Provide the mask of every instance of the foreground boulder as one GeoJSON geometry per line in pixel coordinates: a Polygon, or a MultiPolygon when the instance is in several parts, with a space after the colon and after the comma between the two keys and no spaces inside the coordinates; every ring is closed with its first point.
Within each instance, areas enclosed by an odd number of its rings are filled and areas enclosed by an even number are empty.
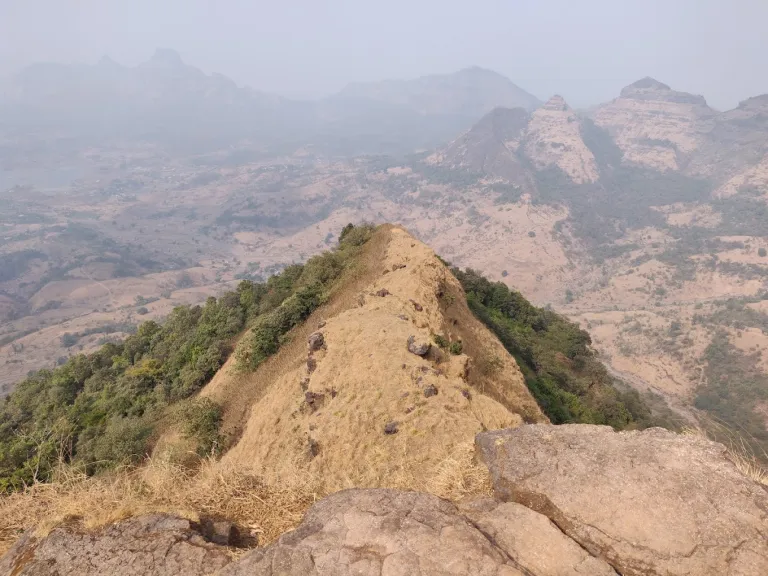
{"type": "Polygon", "coordinates": [[[43,538],[29,532],[0,561],[0,576],[190,575],[243,576],[562,576],[763,576],[768,574],[768,490],[740,473],[728,459],[724,446],[696,437],[680,436],[660,429],[617,433],[608,427],[579,425],[537,425],[479,434],[476,440],[479,456],[489,465],[496,498],[475,498],[456,505],[428,494],[381,489],[356,489],[337,492],[313,505],[298,528],[267,547],[253,549],[233,561],[228,549],[210,542],[233,543],[233,525],[223,522],[207,529],[184,519],[165,515],[153,515],[130,519],[89,533],[75,523],[59,527],[43,538]]]}
{"type": "Polygon", "coordinates": [[[226,549],[207,542],[188,520],[168,515],[149,515],[120,522],[94,533],[88,533],[74,526],[56,528],[47,537],[38,539],[33,533],[27,533],[0,561],[0,575],[5,576],[173,576],[181,574],[188,576],[202,576],[212,574],[229,563],[231,558],[226,549]]]}
{"type": "Polygon", "coordinates": [[[158,515],[135,518],[88,534],[74,526],[57,528],[47,538],[24,537],[0,563],[0,576],[141,575],[306,576],[617,576],[607,563],[590,555],[544,516],[520,505],[481,498],[456,506],[429,494],[382,489],[354,490],[338,492],[314,504],[299,527],[266,548],[256,548],[233,562],[225,549],[205,541],[190,522],[180,518],[158,515]]]}
{"type": "Polygon", "coordinates": [[[220,576],[309,576],[313,575],[352,576],[436,576],[440,575],[469,576],[521,576],[525,573],[515,568],[512,560],[460,514],[456,506],[427,494],[380,489],[366,490],[353,489],[336,493],[315,504],[297,529],[284,535],[273,545],[264,549],[256,549],[222,571],[220,576]]]}
{"type": "Polygon", "coordinates": [[[521,504],[548,517],[556,526],[592,555],[603,559],[623,576],[642,575],[736,575],[763,576],[768,574],[768,493],[765,488],[741,474],[727,458],[725,447],[700,437],[679,435],[660,429],[652,429],[642,432],[615,432],[609,427],[581,425],[533,425],[479,434],[476,440],[479,455],[489,467],[496,495],[504,500],[521,504]]]}
{"type": "Polygon", "coordinates": [[[522,568],[525,574],[563,576],[616,576],[616,572],[604,561],[591,555],[574,541],[563,533],[545,516],[518,504],[502,502],[489,498],[464,502],[460,507],[461,511],[469,520],[522,568]]]}

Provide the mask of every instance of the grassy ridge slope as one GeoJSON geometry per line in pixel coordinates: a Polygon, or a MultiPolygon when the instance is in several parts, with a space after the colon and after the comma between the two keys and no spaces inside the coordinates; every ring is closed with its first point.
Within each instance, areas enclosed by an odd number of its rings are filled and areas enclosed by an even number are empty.
{"type": "Polygon", "coordinates": [[[94,354],[76,356],[55,370],[42,370],[26,378],[0,405],[0,491],[16,490],[35,481],[48,479],[59,462],[81,465],[91,474],[128,461],[137,461],[147,454],[160,424],[171,415],[180,416],[185,433],[195,439],[201,454],[216,449],[221,440],[216,435],[221,412],[211,400],[188,402],[172,414],[169,409],[195,394],[210,380],[231,353],[233,338],[247,326],[252,326],[244,354],[246,367],[253,368],[279,349],[284,335],[322,303],[334,282],[371,234],[370,227],[346,228],[337,249],[312,258],[304,265],[292,265],[263,284],[242,281],[236,291],[209,300],[203,306],[178,306],[162,325],[152,321],[143,323],[135,333],[118,344],[107,344],[94,354]]]}

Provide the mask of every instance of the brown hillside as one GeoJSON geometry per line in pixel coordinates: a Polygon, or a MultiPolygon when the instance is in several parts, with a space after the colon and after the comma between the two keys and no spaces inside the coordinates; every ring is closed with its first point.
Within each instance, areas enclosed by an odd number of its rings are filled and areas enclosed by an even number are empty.
{"type": "Polygon", "coordinates": [[[453,169],[459,169],[503,179],[522,186],[527,185],[527,175],[517,155],[518,149],[529,120],[529,114],[522,108],[497,108],[486,115],[469,130],[454,141],[447,147],[429,157],[429,162],[453,169]]]}
{"type": "Polygon", "coordinates": [[[228,431],[243,434],[223,460],[225,464],[250,469],[273,479],[302,470],[322,479],[328,491],[348,486],[417,486],[438,476],[446,460],[463,451],[478,431],[517,426],[526,421],[546,421],[527,389],[515,361],[500,344],[469,312],[460,285],[431,250],[399,227],[380,227],[364,254],[356,278],[294,333],[291,344],[252,374],[242,377],[231,365],[202,392],[225,404],[228,431]],[[463,354],[453,355],[433,344],[424,358],[408,351],[408,338],[414,335],[416,343],[431,343],[435,334],[463,343],[463,354]],[[322,318],[323,348],[308,354],[307,339],[322,318]],[[385,426],[395,421],[397,433],[385,434],[385,426]]]}

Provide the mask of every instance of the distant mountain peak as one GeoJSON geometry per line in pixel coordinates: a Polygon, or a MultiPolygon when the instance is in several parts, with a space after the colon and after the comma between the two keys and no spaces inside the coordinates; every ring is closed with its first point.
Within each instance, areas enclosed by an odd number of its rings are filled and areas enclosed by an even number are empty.
{"type": "Polygon", "coordinates": [[[637,90],[662,90],[667,91],[671,90],[670,86],[663,83],[649,76],[647,76],[627,86],[624,90],[632,89],[637,90]]]}
{"type": "Polygon", "coordinates": [[[553,95],[542,107],[547,110],[564,111],[568,111],[572,109],[570,107],[567,103],[564,98],[560,95],[553,95]]]}
{"type": "Polygon", "coordinates": [[[348,84],[335,98],[377,101],[392,105],[410,108],[421,114],[430,115],[448,115],[469,117],[476,121],[496,107],[501,106],[510,108],[521,107],[532,110],[539,106],[540,102],[536,97],[522,89],[505,76],[491,70],[473,66],[453,73],[429,75],[409,80],[387,80],[379,82],[355,83],[348,84]]]}
{"type": "Polygon", "coordinates": [[[740,102],[738,108],[744,110],[759,110],[763,111],[768,112],[768,94],[763,94],[752,97],[740,102]]]}
{"type": "Polygon", "coordinates": [[[620,94],[620,98],[639,100],[653,100],[696,105],[699,106],[707,106],[706,100],[702,96],[674,90],[669,86],[650,77],[645,77],[623,88],[620,94]]]}
{"type": "Polygon", "coordinates": [[[461,69],[455,73],[458,76],[490,76],[506,78],[502,74],[490,69],[481,67],[481,66],[474,65],[461,69]]]}
{"type": "Polygon", "coordinates": [[[118,63],[109,56],[104,54],[98,62],[98,66],[105,68],[113,68],[120,67],[120,64],[118,63]]]}
{"type": "Polygon", "coordinates": [[[172,49],[164,48],[157,48],[152,57],[145,65],[169,67],[174,67],[183,66],[184,63],[178,52],[172,49]]]}

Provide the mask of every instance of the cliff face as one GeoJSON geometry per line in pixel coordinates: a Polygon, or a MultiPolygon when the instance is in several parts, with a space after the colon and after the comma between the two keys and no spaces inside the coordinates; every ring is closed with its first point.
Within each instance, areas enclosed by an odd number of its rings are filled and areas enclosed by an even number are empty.
{"type": "Polygon", "coordinates": [[[621,92],[620,97],[599,107],[594,115],[594,120],[597,125],[609,131],[624,155],[624,161],[661,171],[678,170],[684,167],[688,157],[705,143],[705,135],[713,128],[715,113],[706,103],[703,97],[673,90],[668,86],[651,78],[645,78],[626,87],[621,92]]]}
{"type": "Polygon", "coordinates": [[[561,96],[553,96],[547,103],[533,113],[525,134],[524,154],[533,164],[536,169],[544,169],[556,165],[575,183],[595,182],[599,177],[598,168],[594,156],[581,137],[580,124],[576,115],[561,96]]]}
{"type": "Polygon", "coordinates": [[[718,115],[699,154],[693,159],[689,168],[690,172],[710,179],[725,186],[719,193],[725,195],[738,191],[739,186],[750,187],[765,190],[765,164],[768,153],[768,95],[761,95],[744,101],[736,108],[718,115]]]}

